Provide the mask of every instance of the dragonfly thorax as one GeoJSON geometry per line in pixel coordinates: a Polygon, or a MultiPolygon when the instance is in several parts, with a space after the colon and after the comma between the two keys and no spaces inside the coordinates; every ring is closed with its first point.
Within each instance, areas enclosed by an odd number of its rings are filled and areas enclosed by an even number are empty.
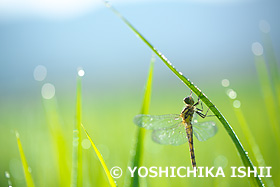
{"type": "Polygon", "coordinates": [[[194,104],[194,100],[192,96],[189,96],[185,98],[184,99],[185,104],[193,105],[194,104]]]}

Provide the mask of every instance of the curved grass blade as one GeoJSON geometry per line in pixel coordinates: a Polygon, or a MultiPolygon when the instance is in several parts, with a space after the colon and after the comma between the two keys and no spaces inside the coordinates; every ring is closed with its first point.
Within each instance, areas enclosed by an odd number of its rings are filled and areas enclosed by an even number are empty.
{"type": "Polygon", "coordinates": [[[264,51],[265,51],[268,64],[268,68],[271,76],[271,79],[273,87],[272,88],[274,92],[274,97],[278,104],[277,107],[279,111],[280,109],[280,71],[279,73],[280,68],[275,54],[271,39],[270,33],[268,32],[262,32],[262,36],[264,45],[264,51]]]}
{"type": "Polygon", "coordinates": [[[46,118],[50,135],[51,135],[52,146],[56,160],[56,164],[59,174],[59,186],[70,186],[70,182],[72,182],[68,179],[71,177],[71,171],[69,167],[69,165],[66,158],[70,155],[68,155],[69,148],[66,144],[67,141],[65,132],[63,128],[62,122],[60,118],[60,114],[58,109],[56,97],[55,96],[51,99],[44,99],[43,97],[43,103],[45,111],[46,118]]]}
{"type": "MultiPolygon", "coordinates": [[[[144,146],[144,141],[146,130],[143,128],[137,128],[136,137],[136,141],[134,147],[133,147],[131,152],[134,153],[131,161],[128,165],[132,168],[136,167],[138,168],[143,165],[143,158],[144,152],[143,154],[144,146]]],[[[148,78],[146,83],[144,96],[142,106],[140,113],[143,114],[148,114],[150,104],[152,87],[153,72],[155,59],[154,55],[153,54],[151,61],[149,71],[148,78]]],[[[136,172],[134,177],[130,177],[129,172],[127,172],[125,184],[125,186],[140,186],[140,179],[138,175],[138,172],[136,172]]]]}
{"type": "MultiPolygon", "coordinates": [[[[245,150],[242,145],[237,136],[228,122],[222,114],[218,109],[202,91],[180,72],[176,70],[169,60],[146,39],[144,37],[139,31],[137,31],[135,27],[133,27],[131,23],[125,18],[114,8],[108,3],[106,1],[105,5],[119,17],[137,36],[157,55],[174,74],[187,86],[191,89],[193,93],[194,93],[201,98],[199,99],[204,102],[206,106],[210,108],[210,109],[215,115],[222,124],[226,130],[228,134],[232,140],[238,151],[243,163],[246,167],[250,167],[251,170],[253,170],[253,165],[245,150]]],[[[249,178],[258,186],[263,186],[263,182],[262,181],[258,176],[256,177],[253,176],[249,178]]]]}
{"type": "Polygon", "coordinates": [[[264,56],[262,55],[258,55],[260,56],[255,55],[255,63],[257,71],[263,96],[269,123],[268,123],[271,127],[273,131],[275,140],[279,148],[280,148],[280,143],[279,136],[280,138],[280,133],[279,122],[280,124],[279,115],[279,110],[276,103],[277,103],[273,93],[273,87],[271,84],[269,75],[264,56]]]}
{"type": "Polygon", "coordinates": [[[87,137],[91,143],[92,146],[96,154],[99,159],[102,166],[105,171],[107,177],[110,185],[113,187],[116,187],[116,184],[114,180],[110,174],[110,173],[107,166],[106,165],[104,160],[101,154],[90,137],[88,133],[82,124],[80,124],[87,136],[87,137]]]}
{"type": "Polygon", "coordinates": [[[83,179],[82,170],[83,170],[82,165],[82,154],[81,135],[81,125],[80,127],[82,117],[81,116],[81,104],[82,106],[81,95],[82,80],[81,76],[78,76],[77,79],[77,85],[76,112],[76,122],[75,127],[73,133],[73,146],[72,171],[72,181],[71,186],[73,187],[78,186],[76,187],[81,187],[83,186],[82,181],[83,183],[83,179]]]}
{"type": "MultiPolygon", "coordinates": [[[[238,107],[234,105],[234,101],[238,101],[236,100],[233,101],[229,96],[229,99],[233,108],[233,110],[238,121],[240,125],[242,131],[245,137],[246,141],[249,145],[253,154],[252,153],[252,158],[256,160],[257,164],[258,167],[263,166],[261,167],[265,167],[267,166],[265,162],[264,158],[259,147],[253,134],[250,129],[242,110],[241,106],[238,106],[238,107]]],[[[266,186],[273,187],[275,186],[273,181],[272,178],[268,177],[264,177],[263,180],[266,184],[266,186]]],[[[265,171],[263,175],[265,176],[267,174],[266,171],[265,171]]]]}
{"type": "Polygon", "coordinates": [[[16,130],[15,134],[16,133],[17,142],[19,151],[20,152],[21,160],[23,167],[26,183],[27,187],[33,187],[35,186],[33,181],[31,173],[30,173],[28,164],[23,150],[19,135],[19,134],[16,130]]]}

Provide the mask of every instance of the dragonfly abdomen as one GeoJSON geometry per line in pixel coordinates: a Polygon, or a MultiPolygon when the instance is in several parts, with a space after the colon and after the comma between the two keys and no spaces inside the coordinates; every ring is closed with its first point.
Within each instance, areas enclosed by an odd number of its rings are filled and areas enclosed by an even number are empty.
{"type": "Polygon", "coordinates": [[[189,145],[190,157],[191,159],[193,169],[195,166],[196,168],[195,153],[194,155],[193,140],[193,133],[192,124],[187,124],[186,127],[186,131],[189,145]]]}

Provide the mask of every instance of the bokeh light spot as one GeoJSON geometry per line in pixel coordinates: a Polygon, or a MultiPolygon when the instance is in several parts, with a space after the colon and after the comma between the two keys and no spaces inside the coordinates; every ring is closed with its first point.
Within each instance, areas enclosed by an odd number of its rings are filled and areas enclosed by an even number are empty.
{"type": "Polygon", "coordinates": [[[91,142],[87,139],[83,139],[82,143],[82,147],[85,149],[89,149],[91,146],[91,142]]]}
{"type": "Polygon", "coordinates": [[[85,75],[85,71],[81,68],[78,68],[77,71],[78,71],[78,75],[81,77],[83,77],[85,75]]]}
{"type": "Polygon", "coordinates": [[[228,79],[223,79],[221,83],[223,87],[227,87],[231,84],[230,83],[228,79]]]}
{"type": "Polygon", "coordinates": [[[255,54],[253,55],[260,56],[263,54],[263,46],[258,42],[254,42],[252,45],[252,52],[255,54]]]}
{"type": "Polygon", "coordinates": [[[228,97],[231,99],[235,99],[237,97],[237,93],[233,90],[232,89],[228,89],[227,92],[228,97]]]}
{"type": "Polygon", "coordinates": [[[233,103],[233,107],[238,108],[240,108],[241,104],[242,103],[238,100],[235,100],[233,103]]]}
{"type": "Polygon", "coordinates": [[[41,65],[37,65],[39,66],[35,67],[33,74],[35,80],[38,81],[42,81],[46,78],[47,74],[47,70],[45,66],[41,65]]]}
{"type": "Polygon", "coordinates": [[[51,83],[48,83],[44,84],[41,90],[42,97],[45,99],[50,99],[54,97],[55,93],[55,89],[54,85],[50,84],[51,83]]]}

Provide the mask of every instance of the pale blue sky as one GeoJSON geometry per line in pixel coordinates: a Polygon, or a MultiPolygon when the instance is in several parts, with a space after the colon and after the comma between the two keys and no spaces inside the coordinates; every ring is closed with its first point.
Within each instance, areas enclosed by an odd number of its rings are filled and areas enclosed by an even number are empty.
{"type": "MultiPolygon", "coordinates": [[[[92,84],[97,78],[100,84],[116,85],[119,80],[125,84],[130,81],[144,80],[152,52],[128,28],[122,21],[100,3],[94,1],[82,0],[83,4],[78,5],[75,0],[69,1],[62,1],[61,5],[54,4],[58,1],[41,1],[39,5],[36,0],[22,1],[21,5],[18,0],[5,0],[0,2],[0,61],[1,65],[0,76],[1,94],[17,93],[26,91],[34,85],[33,70],[40,63],[48,68],[48,81],[60,83],[64,86],[72,86],[75,80],[77,67],[84,67],[86,74],[86,79],[92,84]],[[113,82],[107,83],[109,78],[113,82]]],[[[191,1],[155,1],[113,1],[114,6],[155,46],[181,71],[195,82],[203,78],[219,80],[226,77],[243,76],[254,74],[254,57],[251,50],[252,43],[257,41],[261,43],[262,38],[259,26],[260,20],[266,20],[270,26],[270,33],[276,54],[279,54],[280,46],[279,38],[280,28],[280,7],[278,1],[266,0],[249,0],[245,1],[221,0],[215,0],[206,3],[202,0],[195,3],[191,1]]],[[[168,81],[174,76],[157,60],[155,72],[160,79],[168,81]]]]}

